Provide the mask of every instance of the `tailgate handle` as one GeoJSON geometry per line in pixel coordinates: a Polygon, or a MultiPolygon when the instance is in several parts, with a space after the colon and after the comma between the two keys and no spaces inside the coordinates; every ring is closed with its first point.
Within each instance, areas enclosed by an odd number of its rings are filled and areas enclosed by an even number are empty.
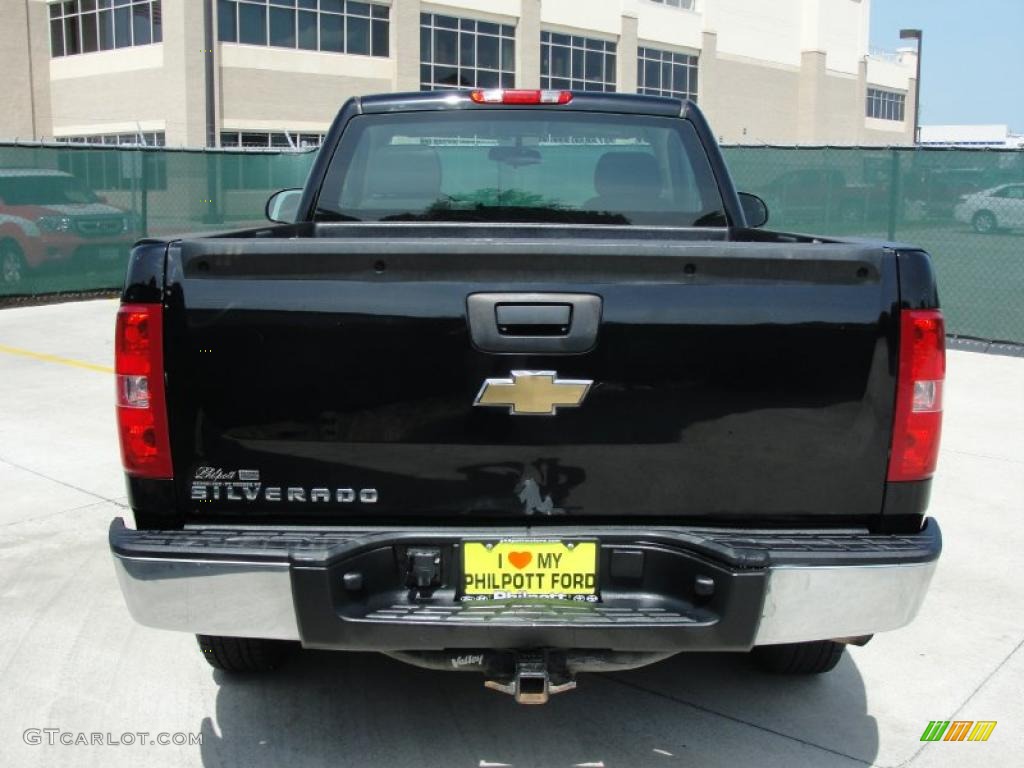
{"type": "Polygon", "coordinates": [[[530,354],[570,354],[587,352],[595,346],[602,312],[602,298],[593,294],[546,293],[476,293],[467,297],[467,316],[471,337],[475,347],[483,352],[530,354]]]}
{"type": "Polygon", "coordinates": [[[571,318],[571,304],[498,304],[496,308],[496,320],[499,332],[504,335],[566,335],[569,330],[571,318]]]}

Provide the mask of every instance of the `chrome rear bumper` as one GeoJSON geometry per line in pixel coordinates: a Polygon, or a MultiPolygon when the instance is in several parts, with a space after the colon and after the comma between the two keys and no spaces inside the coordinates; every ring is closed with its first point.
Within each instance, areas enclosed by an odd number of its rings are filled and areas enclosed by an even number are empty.
{"type": "Polygon", "coordinates": [[[138,623],[155,628],[186,631],[199,634],[299,640],[288,563],[225,562],[163,558],[133,558],[115,554],[114,559],[117,576],[130,613],[138,623]]]}
{"type": "MultiPolygon", "coordinates": [[[[737,535],[716,538],[695,530],[664,531],[639,537],[638,546],[674,541],[701,564],[717,546],[723,560],[718,571],[719,590],[733,596],[722,604],[717,621],[724,622],[730,612],[742,615],[743,630],[725,638],[708,630],[715,620],[702,620],[697,600],[692,614],[673,622],[658,608],[642,609],[609,623],[604,613],[598,618],[607,625],[599,628],[574,613],[573,626],[563,626],[554,614],[495,612],[485,626],[464,624],[458,611],[464,603],[446,610],[444,598],[433,602],[437,613],[411,610],[390,615],[368,607],[365,616],[347,615],[332,596],[347,567],[337,547],[348,547],[355,557],[387,549],[395,541],[422,540],[438,533],[353,531],[351,543],[339,545],[336,532],[330,546],[266,547],[236,556],[204,546],[189,552],[187,535],[172,547],[146,549],[152,533],[129,531],[116,520],[110,532],[115,569],[132,618],[145,626],[203,634],[298,640],[317,646],[418,650],[404,643],[422,641],[421,648],[478,647],[481,637],[497,644],[527,642],[556,647],[571,637],[591,648],[605,642],[624,650],[723,650],[762,645],[870,635],[904,626],[914,618],[924,600],[942,544],[935,521],[914,537],[861,536],[850,552],[819,549],[800,561],[791,536],[785,541],[792,551],[761,552],[754,545],[773,541],[770,535],[754,537],[747,548],[737,546],[737,535]],[[350,623],[346,643],[323,640],[316,630],[334,622],[350,623]],[[324,594],[309,594],[310,574],[323,572],[324,594]],[[878,539],[878,551],[866,550],[863,542],[878,539]],[[725,584],[732,578],[743,582],[745,591],[725,584]],[[400,626],[404,634],[388,635],[388,626],[400,626]],[[321,614],[311,621],[309,611],[321,614]]],[[[240,533],[250,544],[259,531],[249,529],[240,533]]],[[[590,529],[605,544],[615,537],[590,529]]],[[[375,596],[364,594],[360,599],[370,606],[375,596]]],[[[194,532],[161,532],[172,539],[175,533],[198,535],[194,532]]]]}
{"type": "Polygon", "coordinates": [[[922,604],[936,566],[937,561],[916,564],[864,565],[829,567],[777,567],[769,569],[767,592],[754,645],[765,645],[868,635],[899,628],[911,622],[922,604]]]}

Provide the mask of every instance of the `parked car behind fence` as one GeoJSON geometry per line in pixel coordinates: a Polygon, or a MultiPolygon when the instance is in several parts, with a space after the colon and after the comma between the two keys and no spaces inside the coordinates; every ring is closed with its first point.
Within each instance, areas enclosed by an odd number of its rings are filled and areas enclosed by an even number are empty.
{"type": "Polygon", "coordinates": [[[32,168],[0,169],[0,285],[9,289],[18,287],[35,271],[54,264],[71,262],[80,270],[122,269],[130,248],[138,234],[134,215],[111,205],[70,174],[55,170],[32,168]]]}
{"type": "Polygon", "coordinates": [[[981,234],[990,234],[1005,229],[1017,229],[1024,228],[1024,183],[1005,184],[962,197],[960,202],[954,207],[954,215],[957,221],[971,224],[975,231],[981,234]]]}

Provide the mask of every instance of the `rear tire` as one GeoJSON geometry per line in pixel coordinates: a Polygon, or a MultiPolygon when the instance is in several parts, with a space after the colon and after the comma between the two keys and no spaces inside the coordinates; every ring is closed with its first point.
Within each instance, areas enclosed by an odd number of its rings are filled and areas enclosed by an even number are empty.
{"type": "Polygon", "coordinates": [[[980,234],[991,234],[996,232],[998,228],[998,223],[993,213],[986,211],[980,211],[973,216],[972,225],[975,231],[980,234]]]}
{"type": "Polygon", "coordinates": [[[27,265],[20,247],[13,240],[0,241],[0,284],[10,287],[21,285],[25,279],[27,265]]]}
{"type": "Polygon", "coordinates": [[[777,674],[797,674],[801,675],[820,674],[833,670],[842,658],[845,648],[844,644],[826,640],[801,643],[761,646],[753,649],[752,657],[757,666],[766,672],[777,674]]]}
{"type": "Polygon", "coordinates": [[[211,666],[222,671],[234,673],[245,673],[268,672],[279,667],[294,644],[287,641],[249,638],[197,635],[197,640],[204,657],[211,666]]]}

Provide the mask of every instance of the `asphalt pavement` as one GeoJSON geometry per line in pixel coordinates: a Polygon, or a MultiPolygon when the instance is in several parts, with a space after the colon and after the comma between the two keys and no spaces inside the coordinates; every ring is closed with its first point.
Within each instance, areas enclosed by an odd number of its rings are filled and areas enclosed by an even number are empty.
{"type": "Polygon", "coordinates": [[[110,518],[127,515],[113,415],[112,340],[115,301],[98,301],[0,310],[0,766],[466,766],[607,766],[1018,766],[1024,758],[1024,582],[1018,577],[1024,538],[1024,359],[957,351],[950,353],[943,446],[930,510],[943,526],[945,550],[923,610],[913,625],[851,650],[833,673],[814,679],[777,678],[754,671],[743,655],[693,654],[629,673],[582,675],[578,690],[555,697],[546,707],[518,707],[509,697],[484,689],[478,675],[421,671],[377,655],[301,651],[273,676],[234,679],[210,669],[191,636],[136,626],[124,607],[107,550],[106,531],[110,518]],[[930,720],[992,720],[998,723],[987,742],[920,742],[930,720]]]}

